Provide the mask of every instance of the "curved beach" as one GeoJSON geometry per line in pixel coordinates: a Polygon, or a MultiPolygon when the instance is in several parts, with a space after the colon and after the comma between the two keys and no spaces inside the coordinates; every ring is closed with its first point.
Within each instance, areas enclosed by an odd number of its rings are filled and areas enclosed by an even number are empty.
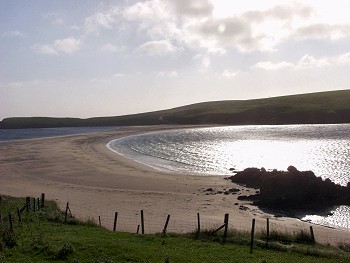
{"type": "MultiPolygon", "coordinates": [[[[255,189],[247,189],[232,183],[219,176],[197,176],[173,174],[158,171],[112,152],[105,145],[110,141],[120,137],[147,132],[178,128],[187,128],[182,126],[150,126],[146,127],[124,127],[115,131],[50,138],[5,142],[0,143],[0,194],[16,196],[39,196],[41,192],[46,194],[46,198],[57,202],[62,209],[69,203],[72,214],[84,220],[91,218],[95,219],[100,216],[102,225],[108,229],[112,228],[114,213],[118,211],[118,230],[123,231],[135,231],[138,223],[140,210],[145,210],[145,233],[161,232],[167,215],[171,215],[169,231],[178,232],[194,231],[197,223],[197,213],[199,213],[203,223],[202,228],[213,228],[222,224],[225,212],[230,215],[230,225],[243,230],[249,231],[252,217],[256,219],[258,229],[264,231],[268,216],[273,227],[277,227],[281,230],[295,231],[309,228],[310,224],[293,218],[277,217],[262,211],[246,202],[238,201],[237,194],[223,194],[226,190],[236,188],[245,194],[254,193],[255,189]],[[206,191],[211,187],[214,191],[206,191]]],[[[347,231],[318,226],[314,226],[315,237],[318,242],[335,244],[339,242],[348,242],[350,236],[347,231]]]]}

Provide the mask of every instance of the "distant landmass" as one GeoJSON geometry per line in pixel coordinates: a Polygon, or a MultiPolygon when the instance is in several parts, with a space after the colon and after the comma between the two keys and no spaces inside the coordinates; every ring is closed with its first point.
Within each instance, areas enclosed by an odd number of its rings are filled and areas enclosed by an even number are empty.
{"type": "Polygon", "coordinates": [[[174,124],[207,124],[230,125],[262,125],[305,124],[327,124],[350,123],[350,90],[322,92],[260,99],[248,100],[235,100],[206,102],[165,110],[138,114],[110,117],[99,117],[83,119],[77,118],[28,117],[20,117],[6,118],[0,122],[0,129],[41,128],[66,127],[81,127],[114,126],[149,125],[174,124]]]}

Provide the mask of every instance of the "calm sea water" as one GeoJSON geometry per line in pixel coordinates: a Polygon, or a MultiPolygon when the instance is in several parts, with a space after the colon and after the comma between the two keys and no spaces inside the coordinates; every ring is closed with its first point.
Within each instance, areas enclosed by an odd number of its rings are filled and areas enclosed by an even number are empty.
{"type": "MultiPolygon", "coordinates": [[[[155,132],[142,135],[126,137],[112,141],[107,145],[111,150],[130,158],[160,170],[176,173],[184,173],[200,175],[231,175],[230,168],[242,170],[248,167],[262,167],[270,169],[286,170],[290,164],[301,170],[312,170],[318,177],[329,178],[334,182],[343,185],[350,181],[350,124],[341,124],[339,125],[298,125],[276,126],[236,126],[194,129],[176,130],[164,132],[155,132]]],[[[350,208],[342,206],[335,208],[333,216],[321,217],[310,215],[302,219],[321,224],[345,228],[350,220],[350,208]]]]}
{"type": "Polygon", "coordinates": [[[69,135],[88,133],[113,130],[117,129],[117,127],[68,127],[64,128],[44,128],[22,129],[0,129],[0,142],[3,141],[21,140],[26,139],[33,139],[38,138],[51,137],[69,135]]]}

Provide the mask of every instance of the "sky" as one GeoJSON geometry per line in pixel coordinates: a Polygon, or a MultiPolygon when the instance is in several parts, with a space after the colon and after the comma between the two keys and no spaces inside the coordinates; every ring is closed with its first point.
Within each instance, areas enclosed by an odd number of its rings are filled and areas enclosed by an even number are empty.
{"type": "Polygon", "coordinates": [[[7,117],[30,116],[75,117],[117,116],[166,109],[206,101],[241,100],[334,90],[350,89],[350,0],[305,0],[301,1],[269,0],[256,1],[200,0],[151,0],[145,1],[123,0],[110,1],[87,0],[81,1],[63,0],[57,1],[35,0],[0,0],[0,120],[7,117]]]}

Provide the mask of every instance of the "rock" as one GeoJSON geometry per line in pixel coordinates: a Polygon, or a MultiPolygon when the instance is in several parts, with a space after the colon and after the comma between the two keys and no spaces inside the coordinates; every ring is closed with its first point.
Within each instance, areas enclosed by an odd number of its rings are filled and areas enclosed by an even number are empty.
{"type": "Polygon", "coordinates": [[[336,205],[350,205],[350,183],[346,186],[348,187],[337,185],[329,179],[323,181],[321,177],[316,177],[312,171],[300,171],[293,166],[289,166],[287,171],[279,171],[275,170],[268,172],[264,169],[252,168],[248,168],[228,178],[233,182],[261,190],[252,195],[243,195],[238,197],[238,200],[249,200],[259,206],[271,209],[282,209],[286,210],[290,209],[299,210],[311,210],[315,211],[324,209],[336,205]]]}
{"type": "Polygon", "coordinates": [[[289,166],[287,169],[288,172],[294,174],[298,174],[299,172],[297,168],[293,166],[289,166]]]}
{"type": "Polygon", "coordinates": [[[246,207],[242,205],[241,206],[240,204],[239,209],[244,211],[248,210],[248,207],[246,207]]]}
{"type": "Polygon", "coordinates": [[[249,196],[244,195],[238,196],[237,200],[238,199],[239,200],[249,200],[249,196]]]}

